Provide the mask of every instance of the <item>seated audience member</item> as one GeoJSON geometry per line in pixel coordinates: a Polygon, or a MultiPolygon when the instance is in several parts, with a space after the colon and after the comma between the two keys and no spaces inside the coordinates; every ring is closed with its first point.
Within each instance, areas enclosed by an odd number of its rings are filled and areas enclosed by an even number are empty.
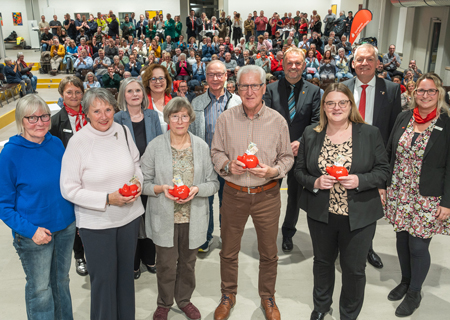
{"type": "Polygon", "coordinates": [[[129,63],[129,57],[125,55],[125,51],[121,48],[118,49],[118,54],[120,62],[124,67],[129,63]]]}
{"type": "MultiPolygon", "coordinates": [[[[234,46],[233,45],[230,41],[230,37],[225,37],[225,40],[223,44],[225,46],[225,50],[226,52],[230,52],[230,53],[234,50],[234,46]]],[[[237,42],[237,39],[236,40],[237,42]]]]}
{"type": "Polygon", "coordinates": [[[401,78],[403,75],[400,71],[396,71],[399,66],[400,68],[401,60],[400,56],[396,53],[395,52],[395,45],[391,44],[389,47],[389,52],[384,55],[383,56],[383,64],[384,70],[386,70],[393,79],[394,74],[395,75],[399,75],[401,78]]]}
{"type": "Polygon", "coordinates": [[[321,62],[322,58],[322,56],[320,52],[316,49],[316,45],[313,43],[310,44],[310,49],[313,49],[315,51],[316,57],[319,63],[321,62]]]}
{"type": "Polygon", "coordinates": [[[219,58],[217,54],[213,54],[211,57],[211,61],[218,60],[219,60],[219,58]]]}
{"type": "MultiPolygon", "coordinates": [[[[124,72],[124,67],[120,60],[119,56],[114,56],[113,61],[114,62],[110,65],[114,67],[114,73],[120,75],[118,76],[122,77],[124,72]]],[[[102,79],[103,81],[103,76],[102,79]]]]}
{"type": "Polygon", "coordinates": [[[339,82],[343,77],[348,78],[353,78],[353,76],[349,71],[349,63],[347,58],[345,55],[345,49],[341,47],[341,48],[338,49],[338,56],[336,59],[336,76],[339,82]]]}
{"type": "Polygon", "coordinates": [[[122,39],[121,43],[117,48],[119,49],[123,49],[125,55],[127,56],[129,55],[130,45],[129,45],[127,40],[126,39],[122,39]]]}
{"type": "Polygon", "coordinates": [[[340,43],[339,37],[337,37],[334,31],[331,31],[329,35],[329,36],[324,38],[326,44],[327,43],[328,45],[329,38],[333,38],[333,44],[336,45],[339,43],[340,43]]]}
{"type": "MultiPolygon", "coordinates": [[[[255,38],[254,36],[250,36],[249,40],[250,41],[245,44],[245,49],[249,51],[251,56],[257,53],[257,43],[255,42],[255,38]]],[[[272,46],[273,48],[273,43],[272,46]]]]}
{"type": "Polygon", "coordinates": [[[115,43],[114,39],[109,39],[108,41],[108,45],[104,47],[105,53],[105,54],[111,61],[115,56],[119,55],[118,49],[115,45],[115,43]]]}
{"type": "Polygon", "coordinates": [[[127,71],[131,73],[132,77],[139,77],[140,75],[141,66],[138,62],[137,64],[136,58],[134,55],[130,55],[129,59],[129,63],[125,65],[125,71],[127,71]]]}
{"type": "MultiPolygon", "coordinates": [[[[156,60],[156,58],[154,54],[152,53],[151,52],[148,56],[148,57],[145,64],[147,65],[145,66],[150,66],[152,64],[157,63],[156,60]]],[[[141,70],[142,72],[142,69],[141,70]]]]}
{"type": "Polygon", "coordinates": [[[344,48],[345,52],[345,55],[349,55],[352,51],[352,47],[351,43],[347,41],[347,39],[346,35],[342,35],[341,38],[341,42],[337,44],[336,45],[336,49],[339,50],[340,48],[344,48]]]}
{"type": "Polygon", "coordinates": [[[415,82],[417,82],[417,80],[421,75],[422,77],[422,72],[421,70],[417,68],[416,61],[414,60],[410,60],[408,68],[404,72],[404,78],[406,73],[409,70],[411,70],[413,74],[413,79],[411,79],[415,82]]]}
{"type": "Polygon", "coordinates": [[[301,40],[298,44],[298,48],[302,49],[307,50],[310,48],[310,41],[309,43],[306,35],[304,35],[302,41],[301,40]]]}
{"type": "Polygon", "coordinates": [[[243,64],[241,60],[241,62],[242,64],[238,66],[241,67],[245,65],[254,65],[255,63],[254,59],[250,56],[250,51],[248,50],[244,50],[243,53],[243,64]]]}
{"type": "Polygon", "coordinates": [[[182,52],[179,57],[178,63],[177,61],[176,64],[176,80],[181,80],[188,81],[191,79],[192,69],[191,65],[188,64],[186,60],[186,55],[182,52]]]}
{"type": "Polygon", "coordinates": [[[78,54],[80,55],[81,50],[83,50],[83,49],[87,51],[88,56],[92,57],[93,54],[92,49],[91,47],[87,45],[86,39],[83,37],[82,37],[78,46],[78,54]]]}
{"type": "Polygon", "coordinates": [[[75,73],[76,76],[81,79],[81,71],[84,70],[92,70],[93,66],[93,62],[92,58],[87,55],[87,51],[83,49],[81,52],[81,54],[76,61],[74,65],[75,73]]]}
{"type": "Polygon", "coordinates": [[[377,77],[384,79],[387,79],[389,77],[389,73],[388,75],[387,71],[383,70],[382,72],[377,74],[377,77]]]}
{"type": "Polygon", "coordinates": [[[41,45],[41,50],[42,52],[47,51],[49,51],[52,45],[52,42],[53,36],[49,31],[50,28],[45,26],[44,31],[41,35],[40,39],[41,45]]]}
{"type": "Polygon", "coordinates": [[[317,78],[313,78],[310,80],[308,81],[315,85],[319,87],[320,89],[320,98],[321,100],[324,93],[324,90],[320,88],[320,80],[317,78]]]}
{"type": "Polygon", "coordinates": [[[238,66],[244,64],[244,59],[243,55],[242,55],[239,47],[235,47],[234,50],[233,54],[231,55],[231,59],[235,60],[238,66]]]}
{"type": "Polygon", "coordinates": [[[188,85],[186,81],[181,81],[179,84],[177,92],[174,92],[171,94],[173,98],[178,97],[186,98],[190,103],[191,103],[194,98],[196,97],[194,93],[190,92],[189,93],[188,85]]]}
{"type": "Polygon", "coordinates": [[[284,77],[285,75],[283,69],[283,52],[279,51],[276,55],[276,58],[271,61],[271,72],[273,76],[277,77],[277,79],[280,79],[284,77]]]}
{"type": "Polygon", "coordinates": [[[93,72],[88,72],[86,75],[85,82],[83,82],[84,89],[87,90],[87,89],[101,87],[100,83],[99,82],[95,80],[95,77],[93,72]]]}
{"type": "Polygon", "coordinates": [[[236,87],[236,83],[233,81],[227,81],[227,85],[226,87],[228,92],[232,93],[230,94],[235,94],[236,87]]]}
{"type": "Polygon", "coordinates": [[[197,62],[192,65],[192,78],[196,80],[200,83],[206,79],[206,66],[205,62],[201,61],[201,58],[199,54],[196,54],[195,58],[197,62]]]}
{"type": "MultiPolygon", "coordinates": [[[[314,44],[314,48],[319,51],[322,52],[322,48],[321,50],[323,43],[320,34],[314,32],[310,40],[310,48],[312,48],[314,44]]],[[[320,63],[321,58],[321,54],[319,60],[319,55],[316,54],[319,61],[320,63]]]]}
{"type": "Polygon", "coordinates": [[[331,54],[331,51],[327,50],[329,51],[325,51],[323,59],[321,61],[319,69],[319,75],[322,80],[330,79],[331,80],[335,79],[336,68],[336,64],[334,59],[331,54]]]}
{"type": "Polygon", "coordinates": [[[406,88],[406,84],[410,81],[413,81],[413,71],[409,69],[406,69],[404,72],[402,82],[402,83],[406,88]]]}
{"type": "Polygon", "coordinates": [[[202,50],[202,61],[206,62],[211,61],[212,55],[216,54],[215,53],[215,49],[212,47],[211,40],[210,38],[206,38],[206,45],[203,45],[202,50]]]}
{"type": "Polygon", "coordinates": [[[267,57],[266,52],[262,51],[261,53],[261,57],[255,61],[255,63],[256,65],[261,67],[266,73],[266,80],[268,80],[271,76],[272,78],[271,69],[271,62],[269,58],[267,57]]]}
{"type": "Polygon", "coordinates": [[[310,80],[313,78],[315,78],[319,79],[319,69],[320,65],[318,60],[316,57],[316,51],[312,48],[307,51],[307,52],[305,60],[305,69],[303,74],[303,78],[310,80]]]}
{"type": "Polygon", "coordinates": [[[165,67],[168,71],[171,78],[174,79],[175,79],[177,73],[175,64],[172,60],[171,54],[167,52],[163,54],[161,65],[165,67]]]}
{"type": "Polygon", "coordinates": [[[50,50],[50,54],[51,58],[50,62],[51,66],[51,69],[49,73],[54,76],[57,74],[61,63],[62,62],[65,55],[65,50],[64,46],[60,44],[58,39],[54,37],[53,42],[53,44],[50,50]]]}
{"type": "Polygon", "coordinates": [[[166,35],[166,40],[161,46],[161,50],[168,52],[170,52],[176,48],[176,44],[172,42],[172,39],[170,35],[168,35],[167,37],[166,35]]]}
{"type": "Polygon", "coordinates": [[[264,32],[264,40],[267,40],[273,47],[272,43],[273,45],[272,39],[269,38],[269,34],[268,32],[264,32]]]}
{"type": "Polygon", "coordinates": [[[406,87],[401,83],[402,79],[403,78],[399,75],[395,75],[394,77],[393,75],[392,82],[399,84],[400,86],[401,93],[404,93],[406,91],[406,87]]]}
{"type": "Polygon", "coordinates": [[[235,51],[237,47],[240,51],[240,52],[244,52],[242,51],[245,50],[246,39],[243,36],[240,40],[240,43],[235,46],[235,51]]]}
{"type": "Polygon", "coordinates": [[[144,41],[143,40],[139,40],[138,42],[138,46],[137,48],[133,48],[137,51],[138,54],[142,56],[147,57],[148,53],[147,49],[144,45],[144,41]]]}
{"type": "Polygon", "coordinates": [[[198,46],[198,50],[202,51],[204,46],[207,44],[207,37],[203,37],[201,42],[199,42],[198,46]]]}
{"type": "Polygon", "coordinates": [[[97,30],[94,34],[92,39],[94,39],[95,38],[97,42],[98,43],[103,45],[104,44],[103,41],[105,35],[102,31],[102,29],[100,25],[97,29],[97,30]]]}
{"type": "Polygon", "coordinates": [[[236,84],[237,80],[237,74],[239,71],[240,67],[238,66],[236,66],[235,70],[234,75],[230,76],[227,80],[228,81],[235,82],[236,84]]]}
{"type": "Polygon", "coordinates": [[[77,45],[81,45],[81,39],[83,39],[83,37],[86,42],[91,39],[89,37],[89,36],[85,34],[85,32],[83,28],[79,30],[81,31],[80,32],[79,34],[76,38],[75,40],[77,45]]]}
{"type": "Polygon", "coordinates": [[[102,77],[103,88],[115,88],[119,90],[121,78],[118,74],[116,74],[114,70],[115,70],[114,65],[110,65],[107,70],[109,71],[102,77]]]}
{"type": "Polygon", "coordinates": [[[196,63],[196,57],[195,57],[196,55],[195,50],[189,50],[189,56],[186,60],[191,66],[196,63]]]}
{"type": "Polygon", "coordinates": [[[192,50],[196,51],[200,49],[198,46],[197,46],[195,37],[190,37],[189,39],[189,43],[187,44],[187,48],[188,50],[192,50]]]}
{"type": "Polygon", "coordinates": [[[181,54],[181,50],[178,48],[175,49],[175,54],[172,58],[172,61],[175,63],[177,63],[181,54]]]}
{"type": "Polygon", "coordinates": [[[272,40],[272,52],[276,52],[275,53],[281,50],[282,50],[283,46],[283,42],[282,37],[279,31],[276,31],[275,36],[272,40]]]}
{"type": "Polygon", "coordinates": [[[291,39],[291,43],[290,44],[292,44],[296,46],[297,48],[299,44],[299,40],[295,37],[295,31],[290,31],[289,34],[289,36],[284,40],[283,45],[284,45],[288,44],[288,39],[291,39]]]}
{"type": "Polygon", "coordinates": [[[180,35],[178,40],[176,44],[176,47],[180,49],[182,52],[186,50],[187,50],[187,45],[185,41],[184,40],[184,36],[182,35],[180,35]]]}
{"type": "MultiPolygon", "coordinates": [[[[376,73],[377,76],[384,73],[383,78],[387,80],[392,81],[392,80],[388,73],[384,70],[382,62],[377,66],[376,73]]],[[[349,60],[349,66],[351,66],[352,61],[353,57],[349,60]]]]}
{"type": "Polygon", "coordinates": [[[136,48],[135,47],[132,51],[132,55],[134,56],[137,63],[142,66],[143,65],[145,61],[144,62],[144,57],[140,55],[139,54],[136,48]]]}
{"type": "Polygon", "coordinates": [[[209,86],[206,82],[203,86],[202,94],[203,92],[203,94],[207,92],[209,88],[209,86]]]}
{"type": "Polygon", "coordinates": [[[102,47],[98,47],[95,39],[85,42],[90,49],[92,53],[92,58],[94,59],[98,57],[98,50],[102,47]]]}
{"type": "MultiPolygon", "coordinates": [[[[22,76],[22,79],[25,80],[29,79],[31,82],[32,89],[32,93],[37,93],[36,89],[37,85],[37,77],[32,74],[31,70],[34,65],[34,63],[30,63],[29,66],[24,60],[24,55],[22,52],[18,52],[17,55],[17,59],[16,63],[18,66],[18,70],[22,76]]],[[[1,69],[0,72],[1,74],[1,69]]]]}
{"type": "Polygon", "coordinates": [[[216,53],[218,57],[218,61],[219,60],[223,62],[225,61],[225,52],[226,54],[225,46],[220,44],[218,53],[216,53]]]}
{"type": "Polygon", "coordinates": [[[266,40],[264,40],[264,36],[263,35],[259,35],[261,36],[258,36],[257,51],[259,51],[261,50],[261,46],[265,46],[268,51],[272,50],[272,44],[266,40]]]}
{"type": "Polygon", "coordinates": [[[236,66],[237,68],[237,64],[236,60],[231,59],[231,55],[228,51],[226,54],[225,52],[225,59],[224,63],[227,71],[227,78],[231,77],[235,72],[234,73],[236,66]]]}
{"type": "Polygon", "coordinates": [[[9,84],[20,84],[21,89],[20,94],[21,98],[27,94],[32,92],[32,88],[31,81],[29,78],[25,79],[22,79],[22,76],[19,70],[19,66],[18,63],[14,64],[10,58],[6,58],[4,59],[5,65],[3,71],[4,74],[6,78],[6,82],[9,84]]]}
{"type": "Polygon", "coordinates": [[[409,110],[411,103],[411,99],[413,95],[414,89],[415,91],[416,84],[414,81],[410,80],[407,84],[406,82],[406,91],[401,94],[401,106],[403,111],[409,110]]]}
{"type": "Polygon", "coordinates": [[[101,81],[102,76],[107,73],[107,69],[110,64],[111,66],[111,61],[107,56],[106,58],[105,53],[103,49],[100,49],[98,53],[100,55],[94,60],[93,69],[98,80],[101,81]]]}
{"type": "Polygon", "coordinates": [[[73,72],[73,67],[74,63],[78,57],[78,49],[75,44],[75,40],[70,39],[69,44],[66,48],[65,56],[64,57],[63,62],[66,66],[66,74],[69,74],[69,72],[73,72]]]}
{"type": "Polygon", "coordinates": [[[337,53],[336,46],[334,44],[334,39],[330,37],[328,39],[328,43],[326,44],[324,48],[324,52],[329,51],[330,51],[332,56],[334,57],[337,53]]]}

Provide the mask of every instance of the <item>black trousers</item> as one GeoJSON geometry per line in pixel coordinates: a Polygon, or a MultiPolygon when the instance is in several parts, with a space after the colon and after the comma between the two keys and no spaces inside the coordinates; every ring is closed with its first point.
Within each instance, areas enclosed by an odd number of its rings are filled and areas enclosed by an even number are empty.
{"type": "MultiPolygon", "coordinates": [[[[141,262],[146,265],[151,266],[155,265],[156,250],[153,241],[148,238],[143,239],[138,239],[136,248],[136,252],[134,262],[134,270],[138,270],[141,262]]],[[[147,201],[148,197],[144,195],[141,195],[141,199],[145,210],[146,209],[147,201]]],[[[143,216],[145,222],[145,212],[143,216]]]]}
{"type": "Polygon", "coordinates": [[[335,281],[335,260],[340,252],[340,264],[342,271],[342,286],[339,305],[341,320],[353,320],[357,319],[363,304],[366,279],[365,271],[366,263],[366,259],[375,229],[375,222],[365,227],[350,232],[349,218],[346,216],[329,213],[329,217],[328,224],[314,220],[308,217],[308,224],[313,245],[314,259],[313,269],[314,281],[313,297],[314,305],[314,310],[324,313],[329,311],[332,304],[332,299],[335,281]]]}
{"type": "Polygon", "coordinates": [[[299,214],[299,201],[303,187],[299,184],[294,175],[295,161],[292,169],[288,173],[287,177],[287,181],[288,191],[287,189],[288,197],[287,202],[286,213],[284,221],[282,227],[282,233],[283,237],[287,237],[291,238],[295,235],[296,231],[296,225],[298,220],[299,214]]]}
{"type": "Polygon", "coordinates": [[[76,260],[81,259],[85,259],[84,249],[82,241],[78,233],[80,229],[76,228],[76,230],[73,248],[74,254],[74,256],[76,260]]]}

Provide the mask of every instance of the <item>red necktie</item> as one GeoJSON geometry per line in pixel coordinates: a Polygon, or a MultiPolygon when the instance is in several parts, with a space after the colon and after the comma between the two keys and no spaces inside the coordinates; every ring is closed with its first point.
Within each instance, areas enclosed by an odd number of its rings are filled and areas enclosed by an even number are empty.
{"type": "Polygon", "coordinates": [[[195,19],[191,18],[192,22],[192,30],[194,30],[194,20],[195,19]]]}
{"type": "Polygon", "coordinates": [[[361,85],[362,90],[359,103],[359,111],[363,119],[365,120],[366,102],[366,87],[367,89],[368,85],[361,85]]]}

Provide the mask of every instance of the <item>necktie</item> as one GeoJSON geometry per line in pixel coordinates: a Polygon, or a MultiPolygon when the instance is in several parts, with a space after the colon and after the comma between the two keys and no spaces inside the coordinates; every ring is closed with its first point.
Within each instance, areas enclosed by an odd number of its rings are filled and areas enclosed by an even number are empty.
{"type": "Polygon", "coordinates": [[[367,85],[361,85],[362,90],[360,99],[359,104],[359,111],[363,119],[365,119],[366,101],[366,88],[369,86],[367,85]]]}
{"type": "Polygon", "coordinates": [[[292,122],[295,115],[295,98],[294,93],[295,85],[291,85],[291,92],[288,99],[289,115],[291,123],[292,122]]]}
{"type": "Polygon", "coordinates": [[[194,20],[195,19],[191,18],[192,24],[192,30],[194,30],[194,20]]]}

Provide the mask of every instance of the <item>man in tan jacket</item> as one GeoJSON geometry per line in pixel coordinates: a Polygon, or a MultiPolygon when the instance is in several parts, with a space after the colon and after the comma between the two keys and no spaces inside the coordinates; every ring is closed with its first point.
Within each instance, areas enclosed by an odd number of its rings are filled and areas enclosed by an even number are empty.
{"type": "Polygon", "coordinates": [[[58,38],[54,37],[56,38],[53,38],[53,44],[50,50],[51,60],[50,59],[51,69],[50,74],[54,76],[58,73],[58,70],[61,63],[65,55],[65,50],[64,46],[60,44],[58,38]]]}

